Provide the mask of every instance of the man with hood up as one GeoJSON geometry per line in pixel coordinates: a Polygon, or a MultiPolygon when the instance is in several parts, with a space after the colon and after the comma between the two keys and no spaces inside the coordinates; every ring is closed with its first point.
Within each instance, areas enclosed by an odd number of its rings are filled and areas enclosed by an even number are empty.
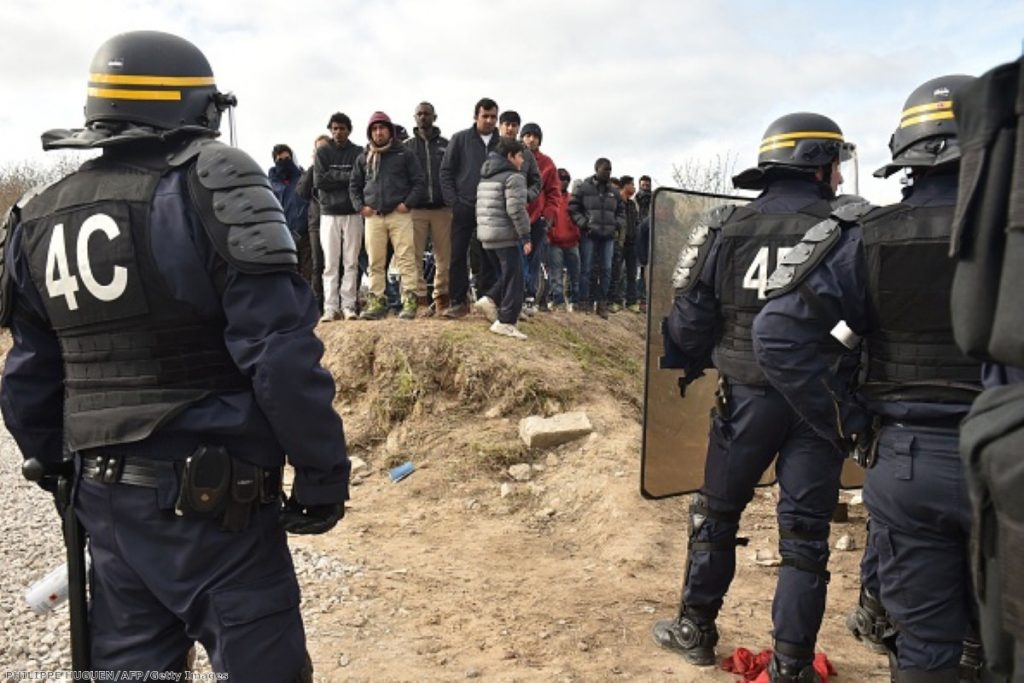
{"type": "Polygon", "coordinates": [[[387,114],[377,111],[371,117],[367,129],[369,144],[356,160],[350,190],[353,205],[365,219],[365,244],[369,261],[370,301],[360,318],[370,320],[382,319],[387,313],[385,291],[388,241],[392,244],[400,273],[403,305],[399,317],[408,320],[415,318],[418,307],[416,293],[419,269],[416,259],[414,228],[410,207],[418,204],[425,190],[425,178],[414,154],[406,149],[397,139],[394,126],[387,114]]]}

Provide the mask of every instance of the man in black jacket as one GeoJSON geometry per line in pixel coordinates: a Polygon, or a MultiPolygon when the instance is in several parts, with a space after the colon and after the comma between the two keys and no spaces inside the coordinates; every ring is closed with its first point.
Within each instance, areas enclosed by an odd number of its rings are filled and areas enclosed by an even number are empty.
{"type": "Polygon", "coordinates": [[[349,185],[355,160],[361,149],[349,140],[352,125],[348,115],[338,112],[331,116],[328,127],[332,137],[331,143],[318,148],[314,165],[314,185],[317,190],[321,208],[321,229],[320,236],[324,257],[323,287],[325,300],[322,323],[338,319],[344,314],[345,319],[354,319],[356,315],[356,300],[358,288],[358,260],[363,238],[363,219],[353,206],[349,194],[349,185]],[[343,264],[344,276],[339,286],[339,267],[343,264]]]}
{"type": "Polygon", "coordinates": [[[370,141],[366,151],[358,156],[351,178],[350,191],[352,205],[365,219],[365,241],[369,262],[370,300],[361,318],[375,320],[384,317],[387,311],[385,289],[388,243],[392,244],[401,276],[403,306],[399,318],[414,319],[418,308],[416,290],[420,269],[416,261],[413,222],[409,207],[419,203],[425,189],[425,177],[415,158],[396,138],[394,125],[386,114],[378,111],[372,115],[366,131],[370,141]]]}
{"type": "MultiPolygon", "coordinates": [[[[474,125],[454,134],[446,150],[440,166],[441,187],[445,203],[452,208],[452,227],[450,285],[451,306],[445,313],[445,317],[453,319],[464,317],[469,311],[467,299],[469,287],[469,277],[468,260],[470,243],[476,232],[476,197],[482,165],[490,151],[494,150],[500,140],[497,132],[498,104],[490,98],[484,98],[476,103],[474,114],[474,125]]],[[[493,282],[495,278],[492,267],[486,258],[482,258],[478,275],[478,291],[487,291],[480,288],[486,283],[493,282]]]]}
{"type": "Polygon", "coordinates": [[[441,186],[440,168],[442,160],[449,143],[434,124],[437,117],[433,104],[421,101],[414,113],[416,124],[413,136],[404,142],[406,149],[413,153],[426,179],[426,190],[418,204],[411,207],[415,238],[415,256],[419,274],[416,290],[419,305],[427,305],[427,286],[423,271],[423,258],[429,236],[434,261],[433,300],[429,315],[442,314],[449,306],[449,269],[451,245],[452,209],[446,205],[441,186]]]}
{"type": "Polygon", "coordinates": [[[608,159],[600,158],[595,162],[595,174],[582,182],[570,201],[569,210],[573,221],[581,228],[581,252],[582,270],[580,280],[580,309],[589,313],[591,300],[596,302],[598,314],[607,320],[609,291],[614,239],[616,234],[625,228],[625,207],[617,190],[610,182],[612,166],[608,159]],[[590,269],[598,265],[600,269],[598,288],[594,292],[590,291],[590,269]]]}

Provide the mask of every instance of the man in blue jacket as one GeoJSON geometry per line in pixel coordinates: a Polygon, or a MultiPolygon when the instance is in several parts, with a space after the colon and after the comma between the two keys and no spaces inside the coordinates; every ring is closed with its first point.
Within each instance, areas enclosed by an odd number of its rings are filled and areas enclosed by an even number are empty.
{"type": "Polygon", "coordinates": [[[4,421],[24,454],[54,468],[70,453],[78,476],[73,510],[88,534],[92,561],[89,621],[92,669],[114,676],[139,670],[181,675],[194,640],[203,642],[215,670],[240,681],[313,681],[299,606],[300,594],[285,533],[325,533],[343,516],[350,469],[341,421],[333,409],[334,380],[318,363],[324,348],[313,333],[318,314],[309,286],[297,275],[295,246],[267,177],[250,156],[213,140],[230,99],[217,91],[209,64],[196,46],[168,33],[140,31],[117,35],[100,47],[91,66],[85,130],[53,130],[43,135],[44,149],[102,149],[104,153],[59,182],[16,204],[5,221],[0,317],[15,339],[5,364],[0,399],[4,421]],[[286,456],[296,471],[290,495],[282,509],[282,469],[286,456]]]}
{"type": "MultiPolygon", "coordinates": [[[[446,318],[455,319],[468,315],[469,273],[469,254],[472,241],[478,247],[475,205],[481,169],[489,153],[495,149],[500,139],[497,129],[498,104],[490,98],[483,98],[476,103],[474,111],[474,125],[453,135],[442,160],[440,168],[441,186],[445,203],[452,208],[450,286],[450,306],[444,314],[446,318]]],[[[477,292],[482,296],[498,278],[490,261],[481,255],[477,277],[477,292]]]]}
{"type": "Polygon", "coordinates": [[[813,431],[832,445],[828,461],[855,451],[868,469],[863,498],[871,517],[868,546],[878,577],[865,576],[865,584],[877,586],[877,599],[898,629],[894,640],[887,638],[893,679],[901,683],[956,683],[961,677],[962,644],[975,615],[967,559],[971,515],[958,450],[958,426],[980,389],[980,367],[955,346],[948,300],[956,263],[947,254],[956,198],[960,152],[952,106],[958,91],[974,78],[954,75],[929,80],[910,93],[890,145],[893,161],[875,173],[882,178],[907,168],[909,184],[900,203],[880,208],[846,205],[812,228],[770,278],[767,303],[753,324],[754,349],[765,376],[813,431]],[[821,351],[822,343],[840,320],[863,339],[867,363],[855,391],[846,377],[838,377],[821,351]]]}

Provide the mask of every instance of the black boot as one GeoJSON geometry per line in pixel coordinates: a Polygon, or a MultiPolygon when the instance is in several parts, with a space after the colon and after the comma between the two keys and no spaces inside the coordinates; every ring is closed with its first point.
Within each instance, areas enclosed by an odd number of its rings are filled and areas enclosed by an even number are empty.
{"type": "Polygon", "coordinates": [[[797,666],[781,663],[777,657],[773,657],[769,667],[769,680],[773,683],[820,683],[821,680],[811,664],[797,666]]]}
{"type": "Polygon", "coordinates": [[[682,615],[674,619],[658,620],[651,631],[656,642],[662,647],[681,654],[689,663],[699,666],[710,666],[716,664],[715,647],[720,636],[713,621],[706,624],[699,623],[687,615],[682,615]]]}

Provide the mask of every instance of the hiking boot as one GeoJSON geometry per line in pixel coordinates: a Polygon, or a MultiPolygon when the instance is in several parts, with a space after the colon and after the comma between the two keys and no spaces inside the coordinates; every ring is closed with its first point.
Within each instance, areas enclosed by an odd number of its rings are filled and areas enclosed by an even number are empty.
{"type": "Polygon", "coordinates": [[[382,297],[371,296],[367,305],[360,316],[360,320],[379,320],[387,316],[388,310],[386,300],[382,297]]]}
{"type": "Polygon", "coordinates": [[[597,313],[602,319],[607,320],[609,317],[609,311],[607,303],[603,302],[597,302],[597,313]]]}
{"type": "Polygon", "coordinates": [[[463,318],[469,314],[469,307],[464,303],[460,303],[447,308],[442,315],[447,319],[458,319],[463,318]]]}
{"type": "Polygon", "coordinates": [[[617,303],[611,303],[607,309],[609,313],[617,313],[622,310],[622,306],[617,303]]]}
{"type": "Polygon", "coordinates": [[[790,665],[779,662],[778,657],[773,657],[768,669],[769,679],[770,683],[821,683],[821,680],[814,668],[812,664],[798,665],[790,665]]]}
{"type": "Polygon", "coordinates": [[[498,314],[495,302],[489,296],[483,296],[473,304],[473,309],[486,317],[489,321],[493,322],[497,321],[498,314]]]}
{"type": "Polygon", "coordinates": [[[510,337],[521,340],[527,339],[527,335],[518,330],[518,328],[513,324],[508,324],[495,320],[489,329],[493,333],[510,337]]]}
{"type": "Polygon", "coordinates": [[[403,320],[411,320],[415,319],[419,304],[418,303],[418,297],[415,295],[406,295],[403,301],[403,305],[398,317],[403,320]]]}
{"type": "Polygon", "coordinates": [[[651,631],[655,642],[664,648],[681,654],[686,661],[697,666],[711,666],[716,663],[715,648],[719,638],[719,634],[713,622],[707,625],[699,624],[687,616],[680,616],[675,619],[658,620],[651,631]]]}
{"type": "Polygon", "coordinates": [[[329,322],[334,321],[339,319],[339,312],[333,309],[325,309],[325,310],[320,318],[320,322],[329,322]]]}

